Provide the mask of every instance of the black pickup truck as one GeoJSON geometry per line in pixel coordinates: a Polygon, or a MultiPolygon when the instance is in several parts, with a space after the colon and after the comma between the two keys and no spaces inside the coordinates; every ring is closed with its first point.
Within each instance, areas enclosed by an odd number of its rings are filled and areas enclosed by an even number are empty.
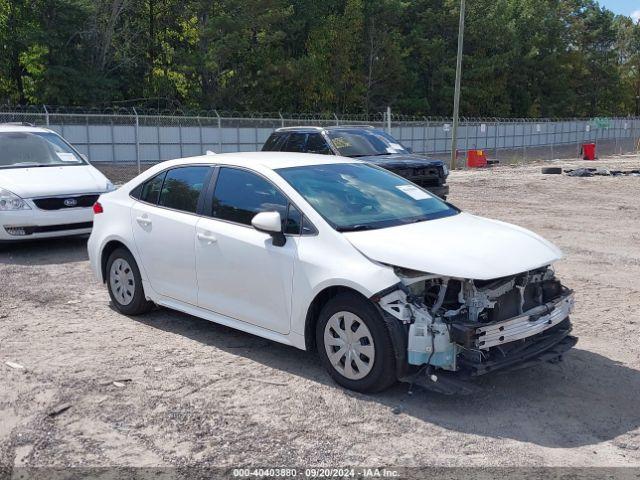
{"type": "Polygon", "coordinates": [[[383,131],[370,126],[354,126],[310,127],[305,126],[280,128],[273,132],[262,147],[262,151],[279,151],[336,155],[355,158],[373,163],[393,172],[445,199],[449,193],[449,187],[446,182],[448,171],[444,161],[430,159],[412,153],[389,134],[383,131]]]}

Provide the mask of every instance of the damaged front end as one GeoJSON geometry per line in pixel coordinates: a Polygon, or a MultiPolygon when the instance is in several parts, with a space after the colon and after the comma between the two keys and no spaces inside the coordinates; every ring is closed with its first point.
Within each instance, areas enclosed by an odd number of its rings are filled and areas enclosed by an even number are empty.
{"type": "Polygon", "coordinates": [[[577,339],[570,335],[572,327],[568,317],[573,307],[573,292],[561,284],[549,266],[511,276],[487,281],[452,278],[396,268],[395,272],[402,281],[397,286],[379,294],[373,298],[386,315],[388,323],[391,315],[396,323],[401,323],[406,336],[405,348],[407,369],[398,376],[406,376],[417,371],[425,372],[432,383],[438,383],[438,378],[471,378],[498,370],[521,368],[533,362],[559,360],[564,353],[576,344],[577,339]]]}

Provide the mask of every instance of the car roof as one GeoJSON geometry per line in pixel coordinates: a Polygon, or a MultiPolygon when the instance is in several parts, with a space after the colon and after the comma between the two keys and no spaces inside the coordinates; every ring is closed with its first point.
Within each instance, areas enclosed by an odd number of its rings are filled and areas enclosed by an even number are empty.
{"type": "Polygon", "coordinates": [[[270,170],[274,170],[279,168],[305,166],[329,164],[341,164],[365,163],[352,158],[330,155],[325,155],[305,153],[279,152],[240,152],[232,153],[214,154],[190,157],[172,160],[161,163],[154,166],[154,170],[160,170],[170,167],[183,165],[202,164],[214,164],[250,167],[257,170],[260,167],[270,170]]]}
{"type": "Polygon", "coordinates": [[[35,133],[39,133],[52,132],[52,130],[47,129],[19,123],[0,123],[0,132],[16,132],[35,133]]]}
{"type": "Polygon", "coordinates": [[[316,132],[336,130],[351,130],[349,129],[358,130],[375,130],[379,128],[369,125],[335,125],[333,126],[326,126],[322,127],[316,126],[305,126],[283,127],[276,129],[275,132],[308,132],[312,131],[316,132]]]}

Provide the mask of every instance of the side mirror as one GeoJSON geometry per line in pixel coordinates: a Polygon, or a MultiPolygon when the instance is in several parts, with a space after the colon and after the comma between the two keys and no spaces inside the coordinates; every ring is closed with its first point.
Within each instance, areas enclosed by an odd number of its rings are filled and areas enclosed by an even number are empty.
{"type": "Polygon", "coordinates": [[[406,150],[411,154],[415,153],[413,152],[413,148],[409,147],[406,147],[406,150]]]}
{"type": "Polygon", "coordinates": [[[87,162],[89,161],[88,156],[86,154],[82,153],[80,155],[83,160],[87,162]]]}
{"type": "Polygon", "coordinates": [[[282,231],[282,221],[279,213],[274,211],[269,212],[260,212],[254,216],[251,222],[253,227],[257,230],[271,235],[273,241],[273,245],[279,247],[284,246],[286,242],[286,238],[282,231]]]}

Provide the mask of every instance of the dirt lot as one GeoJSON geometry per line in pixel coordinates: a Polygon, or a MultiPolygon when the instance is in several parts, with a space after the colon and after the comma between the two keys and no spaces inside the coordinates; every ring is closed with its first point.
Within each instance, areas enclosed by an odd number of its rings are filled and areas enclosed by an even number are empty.
{"type": "MultiPolygon", "coordinates": [[[[478,172],[457,172],[451,175],[452,202],[468,211],[523,225],[557,243],[567,255],[557,266],[558,275],[578,294],[573,320],[580,344],[561,363],[483,380],[483,392],[473,397],[451,398],[423,391],[408,395],[406,385],[399,385],[382,394],[367,396],[346,391],[333,384],[312,355],[169,310],[160,310],[135,319],[121,316],[109,307],[107,290],[92,279],[83,239],[1,247],[0,262],[0,465],[157,466],[210,465],[220,466],[313,465],[596,466],[640,466],[640,178],[576,178],[541,174],[539,165],[478,172]],[[65,403],[71,408],[55,416],[49,414],[65,403]],[[10,368],[5,361],[19,362],[26,370],[10,368]]],[[[639,168],[640,156],[597,162],[601,165],[639,168]]]]}

